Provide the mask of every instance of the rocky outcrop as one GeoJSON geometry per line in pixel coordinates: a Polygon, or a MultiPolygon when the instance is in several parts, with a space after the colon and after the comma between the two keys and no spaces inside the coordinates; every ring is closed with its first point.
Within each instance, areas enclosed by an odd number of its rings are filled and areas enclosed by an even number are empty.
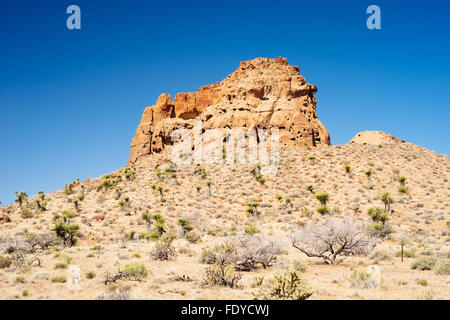
{"type": "Polygon", "coordinates": [[[141,157],[145,155],[160,152],[167,146],[171,144],[171,132],[176,129],[191,129],[196,120],[201,120],[204,129],[251,128],[271,129],[278,128],[280,137],[280,148],[286,148],[296,146],[312,146],[330,144],[330,138],[329,133],[317,117],[315,95],[317,87],[306,82],[305,78],[299,74],[299,68],[288,64],[285,58],[279,57],[275,59],[259,58],[249,61],[241,62],[239,68],[222,81],[214,84],[201,87],[196,92],[178,93],[172,102],[169,94],[160,95],[155,105],[146,108],[131,144],[129,163],[134,163],[141,157]]]}
{"type": "Polygon", "coordinates": [[[375,145],[392,144],[400,143],[404,143],[405,141],[399,139],[387,133],[380,131],[364,131],[356,134],[349,142],[349,144],[375,145]]]}

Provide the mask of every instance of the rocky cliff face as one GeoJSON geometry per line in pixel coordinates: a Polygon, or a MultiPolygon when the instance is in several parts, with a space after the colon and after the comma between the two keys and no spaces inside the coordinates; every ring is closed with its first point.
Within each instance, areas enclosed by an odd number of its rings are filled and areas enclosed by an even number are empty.
{"type": "Polygon", "coordinates": [[[131,144],[129,163],[134,163],[141,157],[145,155],[160,152],[168,145],[172,144],[171,139],[172,131],[178,129],[191,129],[196,121],[201,119],[204,129],[218,129],[241,128],[245,129],[258,128],[265,129],[278,128],[280,137],[280,148],[306,145],[311,147],[323,144],[330,144],[330,138],[329,133],[317,117],[315,92],[317,92],[317,87],[306,82],[305,78],[299,74],[299,68],[288,64],[285,58],[279,57],[275,59],[262,58],[241,62],[239,68],[222,81],[214,84],[201,87],[196,92],[178,93],[172,102],[169,94],[160,95],[155,105],[146,108],[131,144]]]}

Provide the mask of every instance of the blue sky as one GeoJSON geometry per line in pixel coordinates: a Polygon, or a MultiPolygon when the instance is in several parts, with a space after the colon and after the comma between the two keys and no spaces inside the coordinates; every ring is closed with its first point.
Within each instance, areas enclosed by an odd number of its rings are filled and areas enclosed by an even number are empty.
{"type": "Polygon", "coordinates": [[[13,201],[15,191],[25,190],[31,195],[41,189],[50,192],[77,178],[97,177],[126,165],[130,149],[129,145],[145,107],[154,103],[161,92],[174,94],[180,91],[195,91],[197,87],[221,80],[238,67],[240,61],[261,57],[286,57],[290,64],[299,65],[302,76],[319,87],[317,110],[321,120],[330,132],[333,145],[345,143],[361,130],[382,130],[408,141],[441,153],[449,154],[450,48],[450,4],[446,1],[359,0],[351,1],[151,1],[97,0],[45,1],[4,0],[0,5],[0,103],[2,122],[0,129],[0,200],[6,203],[13,201]],[[71,31],[66,28],[66,7],[75,3],[81,7],[82,30],[71,31]],[[366,29],[366,9],[371,3],[381,7],[382,30],[366,29]]]}

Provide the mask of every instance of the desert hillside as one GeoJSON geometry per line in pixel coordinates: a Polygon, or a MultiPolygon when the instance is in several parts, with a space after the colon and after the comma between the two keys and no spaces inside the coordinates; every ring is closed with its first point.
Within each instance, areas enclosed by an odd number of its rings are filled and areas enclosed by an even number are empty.
{"type": "Polygon", "coordinates": [[[15,256],[5,252],[6,238],[16,240],[26,238],[28,233],[51,234],[54,223],[53,216],[66,210],[76,214],[72,221],[80,226],[78,240],[75,246],[51,247],[25,254],[31,265],[15,262],[0,271],[1,298],[76,299],[108,296],[111,284],[105,285],[106,273],[113,274],[130,263],[141,262],[149,272],[141,282],[124,280],[118,284],[126,294],[136,298],[163,299],[253,298],[253,293],[258,290],[257,279],[267,279],[295,267],[315,291],[310,299],[396,299],[449,298],[448,263],[446,274],[438,274],[432,270],[411,269],[412,262],[421,257],[444,261],[449,258],[449,158],[405,142],[382,145],[364,145],[356,143],[307,149],[292,149],[282,151],[278,175],[266,178],[263,185],[256,180],[249,165],[203,165],[199,171],[196,165],[170,168],[166,152],[156,154],[146,160],[96,179],[75,184],[71,187],[45,195],[46,211],[36,209],[31,198],[20,207],[17,203],[1,209],[12,221],[0,223],[3,258],[15,256]],[[378,196],[387,190],[394,200],[390,222],[394,232],[379,240],[372,254],[351,256],[338,265],[324,264],[320,258],[309,258],[291,246],[290,236],[303,226],[315,223],[327,217],[348,217],[369,224],[371,219],[366,212],[371,207],[384,207],[378,196]],[[262,235],[276,240],[282,249],[270,267],[241,272],[240,288],[205,285],[203,277],[208,266],[203,251],[251,233],[251,225],[262,235]],[[189,237],[180,237],[173,241],[174,256],[161,262],[152,255],[160,239],[139,239],[148,232],[141,214],[146,213],[160,213],[165,219],[165,230],[179,233],[178,219],[185,217],[193,228],[189,237]],[[352,272],[368,265],[378,265],[381,271],[382,284],[378,289],[356,288],[352,281],[352,272]],[[69,290],[62,279],[68,265],[77,265],[81,270],[81,290],[69,290]],[[322,215],[316,211],[320,203],[313,195],[317,192],[328,192],[330,213],[322,215]],[[252,217],[246,210],[251,202],[258,202],[259,216],[252,217]],[[405,258],[402,264],[399,256],[400,242],[404,241],[405,258]],[[403,188],[398,180],[399,176],[407,177],[403,188]],[[153,185],[162,186],[162,201],[158,189],[153,185]],[[84,200],[75,200],[84,192],[84,200]],[[308,191],[308,186],[313,186],[314,192],[308,191]]]}
{"type": "MultiPolygon", "coordinates": [[[[172,101],[169,95],[162,94],[154,106],[146,108],[131,145],[130,160],[126,167],[103,176],[82,181],[67,182],[61,190],[33,195],[17,191],[15,203],[0,207],[0,299],[450,299],[450,182],[450,158],[396,138],[385,132],[359,132],[348,144],[331,146],[329,133],[319,120],[316,110],[315,86],[307,83],[296,66],[290,66],[284,58],[270,59],[259,58],[239,64],[239,68],[224,80],[191,93],[179,93],[172,101]],[[280,147],[278,170],[269,174],[258,164],[222,163],[208,164],[178,163],[171,161],[173,145],[169,137],[177,128],[192,129],[195,121],[202,121],[204,128],[225,131],[230,128],[280,129],[280,147]]],[[[187,160],[192,159],[192,152],[181,155],[187,160]]],[[[222,157],[226,160],[225,148],[222,157]]]]}

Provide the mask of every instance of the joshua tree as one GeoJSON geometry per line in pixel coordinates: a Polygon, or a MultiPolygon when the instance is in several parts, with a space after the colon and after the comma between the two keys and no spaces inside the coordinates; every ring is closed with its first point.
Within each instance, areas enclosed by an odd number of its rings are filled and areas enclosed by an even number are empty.
{"type": "Polygon", "coordinates": [[[150,213],[146,212],[147,213],[143,213],[141,217],[145,222],[146,224],[146,228],[147,232],[150,232],[151,228],[152,220],[152,215],[150,213]]]}
{"type": "Polygon", "coordinates": [[[212,182],[211,181],[207,181],[206,183],[208,188],[207,195],[208,199],[210,197],[211,193],[211,186],[212,182]]]}
{"type": "Polygon", "coordinates": [[[308,191],[314,194],[314,186],[312,185],[308,185],[307,187],[307,191],[308,191]]]}
{"type": "Polygon", "coordinates": [[[352,173],[351,172],[351,168],[349,164],[347,162],[344,167],[345,172],[348,174],[352,173]]]}
{"type": "Polygon", "coordinates": [[[316,193],[315,196],[318,201],[319,199],[320,204],[322,205],[326,205],[329,200],[329,197],[328,193],[322,192],[318,193],[316,193]]]}
{"type": "Polygon", "coordinates": [[[374,172],[370,169],[369,169],[365,171],[366,176],[367,176],[368,182],[370,185],[371,181],[371,177],[373,173],[374,172]]]}
{"type": "Polygon", "coordinates": [[[19,204],[19,207],[23,207],[22,206],[28,199],[28,195],[27,193],[22,191],[23,192],[17,193],[19,192],[15,192],[16,196],[15,202],[19,204]]]}
{"type": "Polygon", "coordinates": [[[178,220],[178,224],[179,224],[181,228],[181,232],[183,236],[187,233],[191,231],[192,231],[193,228],[189,221],[185,218],[181,218],[179,219],[178,220]]]}
{"type": "Polygon", "coordinates": [[[71,220],[76,216],[71,212],[63,211],[61,215],[54,215],[55,225],[53,230],[57,236],[63,240],[66,246],[73,246],[76,242],[76,237],[80,228],[78,225],[71,223],[71,220]]]}
{"type": "Polygon", "coordinates": [[[166,232],[165,227],[165,220],[161,214],[157,213],[154,215],[154,219],[156,223],[156,230],[159,235],[160,236],[164,234],[166,232]]]}
{"type": "Polygon", "coordinates": [[[158,186],[157,184],[156,189],[159,193],[160,195],[160,200],[162,201],[164,197],[163,196],[163,189],[159,184],[158,186]]]}
{"type": "Polygon", "coordinates": [[[246,212],[252,216],[257,217],[258,217],[260,213],[259,213],[258,209],[259,203],[257,202],[249,202],[247,205],[247,207],[246,212]]]}
{"type": "Polygon", "coordinates": [[[397,179],[401,186],[405,186],[405,185],[407,178],[404,176],[399,176],[397,179]]]}
{"type": "Polygon", "coordinates": [[[310,160],[310,164],[313,165],[315,164],[316,157],[312,155],[310,155],[309,157],[308,155],[308,160],[310,160]]]}
{"type": "Polygon", "coordinates": [[[386,222],[389,220],[389,216],[383,208],[376,207],[374,208],[369,208],[367,212],[368,214],[371,218],[373,222],[373,223],[368,225],[367,230],[371,232],[374,236],[384,237],[389,234],[393,232],[393,231],[392,227],[386,222]]]}
{"type": "Polygon", "coordinates": [[[385,211],[389,214],[392,214],[391,204],[392,204],[395,202],[393,198],[392,198],[388,192],[385,192],[380,195],[380,200],[384,203],[385,207],[385,211]]]}
{"type": "Polygon", "coordinates": [[[64,189],[64,193],[67,195],[71,195],[73,192],[73,184],[72,182],[68,184],[65,184],[64,189]]]}
{"type": "Polygon", "coordinates": [[[44,191],[39,191],[38,193],[38,197],[35,201],[36,206],[39,211],[44,211],[48,210],[46,208],[47,203],[45,201],[45,195],[44,191]]]}
{"type": "Polygon", "coordinates": [[[117,187],[115,188],[116,192],[116,199],[119,199],[121,197],[123,189],[123,187],[119,186],[121,187],[117,187]]]}
{"type": "Polygon", "coordinates": [[[290,197],[287,197],[285,200],[286,206],[289,206],[287,207],[291,208],[293,207],[292,200],[290,197]]]}

